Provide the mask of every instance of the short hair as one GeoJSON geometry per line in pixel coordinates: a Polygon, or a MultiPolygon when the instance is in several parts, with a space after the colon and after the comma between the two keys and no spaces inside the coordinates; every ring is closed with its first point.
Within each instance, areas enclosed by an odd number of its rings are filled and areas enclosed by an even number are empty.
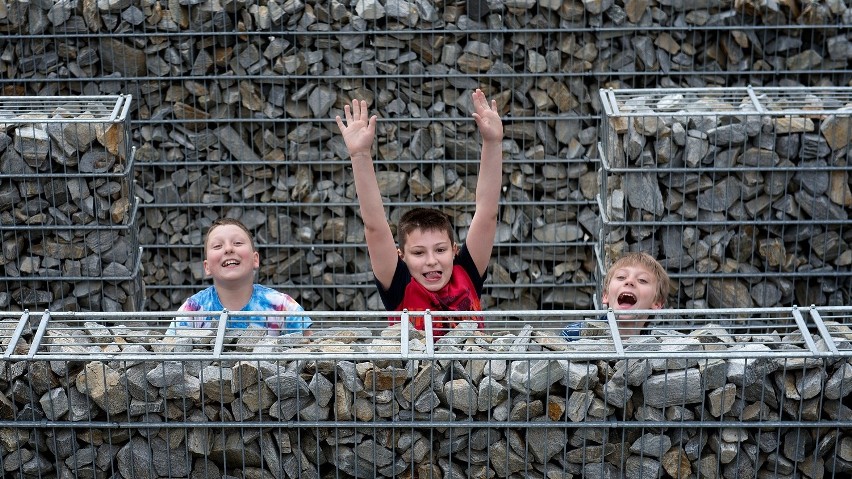
{"type": "Polygon", "coordinates": [[[628,252],[617,259],[609,268],[605,277],[604,284],[604,289],[608,288],[616,269],[630,266],[643,268],[652,273],[657,282],[657,288],[655,300],[660,301],[664,305],[666,304],[670,289],[670,279],[666,270],[654,257],[647,253],[643,252],[628,252]]]}
{"type": "Polygon", "coordinates": [[[451,221],[448,215],[439,210],[430,208],[415,208],[402,215],[398,223],[397,232],[397,239],[400,250],[404,250],[405,243],[409,234],[417,229],[429,231],[443,231],[447,233],[451,242],[455,242],[454,237],[454,229],[451,221]]]}
{"type": "Polygon", "coordinates": [[[204,239],[204,249],[206,255],[206,252],[210,236],[214,229],[220,226],[230,225],[237,226],[245,232],[249,239],[253,251],[257,250],[252,233],[248,229],[241,221],[233,218],[224,217],[216,219],[209,227],[204,239]]]}

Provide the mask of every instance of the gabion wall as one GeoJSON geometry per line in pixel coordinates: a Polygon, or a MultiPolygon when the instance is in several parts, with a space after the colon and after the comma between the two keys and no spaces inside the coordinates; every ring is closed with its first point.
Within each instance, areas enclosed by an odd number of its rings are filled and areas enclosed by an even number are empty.
{"type": "MultiPolygon", "coordinates": [[[[162,330],[95,320],[51,320],[34,360],[15,360],[38,341],[27,328],[13,348],[11,360],[3,360],[0,443],[3,470],[14,477],[83,475],[136,479],[166,477],[271,477],[284,478],[357,477],[520,478],[691,477],[728,478],[844,476],[852,472],[852,412],[847,406],[852,389],[852,370],[847,357],[852,337],[846,318],[824,324],[833,338],[830,345],[817,334],[801,333],[792,321],[759,331],[744,324],[728,327],[709,321],[687,333],[666,329],[624,341],[630,360],[587,359],[612,347],[611,338],[592,338],[571,342],[530,325],[513,332],[482,332],[466,321],[434,344],[435,359],[422,356],[428,347],[420,331],[409,330],[411,359],[388,355],[400,346],[400,326],[374,331],[356,328],[319,329],[310,337],[263,337],[256,329],[231,332],[224,340],[233,356],[214,360],[209,349],[216,332],[203,330],[184,337],[162,336],[162,330]],[[825,355],[811,355],[809,341],[825,355]]],[[[16,322],[6,320],[0,333],[8,337],[16,322]]]]}
{"type": "Polygon", "coordinates": [[[612,258],[626,250],[647,250],[660,259],[674,278],[672,303],[693,307],[769,307],[779,304],[846,304],[852,282],[849,218],[852,207],[849,160],[852,132],[852,88],[752,88],[700,89],[609,90],[601,93],[607,107],[601,127],[602,215],[604,222],[600,251],[612,258]]]}
{"type": "MultiPolygon", "coordinates": [[[[601,220],[595,198],[599,194],[596,145],[601,110],[597,90],[612,87],[729,87],[738,85],[825,86],[849,84],[851,51],[846,25],[852,23],[852,12],[844,2],[807,3],[624,1],[404,1],[229,1],[167,2],[131,0],[112,2],[5,2],[0,12],[0,89],[4,95],[133,94],[133,141],[138,150],[136,179],[141,200],[139,221],[149,308],[171,310],[207,282],[201,271],[201,234],[215,215],[238,216],[256,232],[264,261],[258,281],[288,290],[307,309],[378,309],[346,156],[331,118],[353,97],[366,98],[380,118],[376,155],[392,222],[410,204],[427,204],[445,208],[454,216],[462,240],[471,212],[479,148],[468,102],[470,90],[479,87],[498,101],[506,129],[504,190],[498,235],[484,307],[514,309],[590,308],[597,285],[595,252],[601,220]]],[[[818,302],[833,302],[848,295],[842,287],[840,295],[824,294],[818,302]]]]}

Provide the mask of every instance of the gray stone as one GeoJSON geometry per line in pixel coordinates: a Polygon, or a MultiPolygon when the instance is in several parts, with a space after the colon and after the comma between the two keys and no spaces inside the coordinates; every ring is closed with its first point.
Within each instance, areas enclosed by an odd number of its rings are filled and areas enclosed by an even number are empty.
{"type": "Polygon", "coordinates": [[[153,467],[153,463],[154,457],[150,446],[147,441],[140,437],[135,437],[119,450],[116,456],[117,460],[118,470],[124,477],[133,477],[143,479],[153,479],[157,477],[153,467]]]}
{"type": "Polygon", "coordinates": [[[653,407],[665,407],[690,404],[700,402],[704,396],[700,374],[696,369],[688,369],[650,376],[642,386],[646,404],[653,407]]]}
{"type": "Polygon", "coordinates": [[[625,193],[629,202],[632,207],[641,209],[660,216],[664,210],[664,204],[659,186],[654,175],[646,174],[627,174],[624,181],[625,189],[625,193]]]}
{"type": "Polygon", "coordinates": [[[514,389],[521,392],[540,392],[546,390],[549,386],[563,378],[565,374],[565,370],[560,361],[538,360],[520,360],[516,361],[512,361],[509,366],[509,386],[514,389]]]}

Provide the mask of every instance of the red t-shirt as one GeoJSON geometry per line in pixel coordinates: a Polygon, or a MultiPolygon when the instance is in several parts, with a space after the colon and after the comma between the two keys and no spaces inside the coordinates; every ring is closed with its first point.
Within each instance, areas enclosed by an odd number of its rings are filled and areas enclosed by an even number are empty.
{"type": "MultiPolygon", "coordinates": [[[[413,279],[404,261],[399,259],[390,287],[386,290],[376,281],[380,296],[386,309],[390,311],[401,311],[405,309],[412,311],[423,311],[427,309],[434,311],[482,311],[480,300],[485,276],[480,275],[465,245],[463,245],[459,253],[455,258],[452,275],[447,285],[437,292],[428,291],[425,287],[413,279]]],[[[466,320],[476,320],[481,328],[485,327],[481,316],[463,318],[459,317],[448,319],[447,324],[442,321],[434,321],[434,336],[442,335],[455,326],[457,321],[466,320]]],[[[425,328],[422,315],[411,319],[416,329],[422,330],[425,328]]],[[[390,317],[391,324],[399,321],[400,317],[390,317]]]]}

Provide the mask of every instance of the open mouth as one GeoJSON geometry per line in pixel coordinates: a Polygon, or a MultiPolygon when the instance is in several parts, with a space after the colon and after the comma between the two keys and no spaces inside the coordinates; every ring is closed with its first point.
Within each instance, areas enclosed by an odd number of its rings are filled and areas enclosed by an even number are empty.
{"type": "Polygon", "coordinates": [[[235,260],[227,260],[222,263],[222,267],[236,266],[240,264],[239,261],[235,260]]]}
{"type": "Polygon", "coordinates": [[[617,302],[620,308],[626,308],[634,306],[637,302],[637,297],[633,294],[628,292],[624,292],[619,294],[617,298],[617,302]]]}

